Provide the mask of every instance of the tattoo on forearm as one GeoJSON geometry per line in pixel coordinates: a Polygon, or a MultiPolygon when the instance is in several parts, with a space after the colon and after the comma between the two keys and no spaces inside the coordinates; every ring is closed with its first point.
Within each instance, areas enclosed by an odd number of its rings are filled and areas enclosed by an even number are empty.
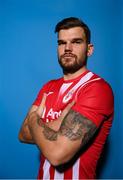
{"type": "Polygon", "coordinates": [[[38,118],[37,121],[40,126],[43,127],[43,133],[46,139],[52,141],[56,141],[57,139],[58,133],[57,132],[50,128],[46,125],[44,125],[46,124],[42,122],[40,118],[38,118]]]}
{"type": "Polygon", "coordinates": [[[71,109],[64,119],[58,132],[55,131],[50,128],[44,123],[43,123],[39,117],[38,122],[38,123],[42,128],[43,126],[43,131],[44,137],[48,140],[52,141],[56,141],[58,136],[64,136],[73,141],[81,139],[82,141],[82,145],[86,144],[91,137],[93,136],[96,131],[97,127],[96,126],[93,122],[89,120],[85,117],[83,116],[79,113],[72,110],[71,109]]]}
{"type": "Polygon", "coordinates": [[[60,134],[65,136],[69,138],[69,139],[73,141],[76,140],[82,139],[82,144],[86,144],[87,141],[92,137],[96,130],[97,129],[94,123],[86,118],[86,117],[83,116],[79,113],[72,110],[70,110],[70,111],[66,117],[64,119],[62,124],[61,125],[60,130],[60,134]]]}

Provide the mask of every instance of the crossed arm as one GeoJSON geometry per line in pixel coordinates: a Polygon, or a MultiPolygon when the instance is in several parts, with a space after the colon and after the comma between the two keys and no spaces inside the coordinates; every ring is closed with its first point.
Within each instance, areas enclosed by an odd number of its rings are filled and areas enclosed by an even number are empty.
{"type": "Polygon", "coordinates": [[[79,113],[71,109],[71,104],[66,107],[61,116],[57,121],[47,124],[42,122],[39,112],[43,111],[43,106],[42,104],[39,108],[34,106],[33,112],[29,113],[29,114],[26,119],[25,124],[26,125],[23,125],[19,135],[20,140],[25,141],[25,140],[29,142],[37,144],[39,148],[46,158],[54,165],[59,165],[64,163],[68,161],[75,155],[78,150],[82,147],[92,138],[95,133],[97,129],[97,128],[93,122],[83,116],[79,113]]]}

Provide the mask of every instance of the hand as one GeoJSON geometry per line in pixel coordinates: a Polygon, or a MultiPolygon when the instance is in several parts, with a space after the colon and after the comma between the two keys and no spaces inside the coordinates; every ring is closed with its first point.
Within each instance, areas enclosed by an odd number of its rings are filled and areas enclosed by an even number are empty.
{"type": "MultiPolygon", "coordinates": [[[[36,111],[39,116],[41,117],[43,113],[45,107],[46,97],[47,97],[46,93],[44,93],[41,103],[36,111]]],[[[72,107],[75,103],[75,101],[72,101],[72,102],[68,104],[62,112],[59,118],[58,119],[62,121],[64,118],[68,113],[72,107]]]]}
{"type": "Polygon", "coordinates": [[[62,122],[65,117],[69,112],[71,108],[75,103],[75,101],[72,101],[72,102],[68,104],[64,110],[62,111],[61,115],[57,120],[50,122],[47,123],[47,126],[55,131],[58,131],[60,127],[62,122]]]}
{"type": "Polygon", "coordinates": [[[62,121],[68,113],[72,107],[75,103],[74,99],[72,102],[68,104],[62,112],[59,118],[58,119],[62,121]]]}
{"type": "Polygon", "coordinates": [[[37,110],[31,113],[28,117],[28,126],[34,125],[32,124],[35,123],[37,119],[40,119],[43,113],[45,107],[46,97],[47,96],[45,92],[43,95],[43,97],[41,103],[37,109],[37,110]]]}
{"type": "MultiPolygon", "coordinates": [[[[41,103],[38,108],[35,112],[31,113],[28,119],[28,123],[31,124],[37,120],[35,119],[37,119],[41,118],[45,107],[46,97],[47,97],[46,93],[44,93],[41,103]]],[[[72,102],[68,104],[62,112],[60,116],[57,120],[58,121],[54,121],[46,124],[48,125],[48,126],[54,129],[55,127],[55,131],[57,128],[57,131],[61,123],[64,118],[68,113],[72,107],[75,103],[75,101],[72,101],[72,102]]]]}
{"type": "Polygon", "coordinates": [[[43,112],[45,108],[45,104],[47,95],[48,94],[44,93],[43,96],[41,103],[36,111],[37,114],[41,117],[42,117],[43,112]]]}

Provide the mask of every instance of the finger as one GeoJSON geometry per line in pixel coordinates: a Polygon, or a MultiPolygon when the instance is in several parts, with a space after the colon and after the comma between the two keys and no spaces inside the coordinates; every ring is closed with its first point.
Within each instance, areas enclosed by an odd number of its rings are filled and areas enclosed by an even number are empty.
{"type": "Polygon", "coordinates": [[[60,117],[60,120],[63,120],[64,118],[68,113],[72,107],[75,103],[75,101],[72,101],[72,102],[68,104],[64,110],[63,109],[62,113],[60,117]]]}
{"type": "Polygon", "coordinates": [[[38,115],[42,116],[43,111],[45,107],[46,97],[47,97],[46,93],[44,93],[42,99],[41,103],[38,108],[37,111],[38,115]]]}

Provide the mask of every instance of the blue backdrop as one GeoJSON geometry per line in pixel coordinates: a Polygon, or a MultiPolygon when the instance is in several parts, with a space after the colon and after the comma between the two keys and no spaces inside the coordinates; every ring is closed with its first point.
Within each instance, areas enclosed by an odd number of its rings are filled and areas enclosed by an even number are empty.
{"type": "Polygon", "coordinates": [[[95,53],[88,61],[88,68],[106,79],[112,86],[115,96],[115,112],[114,121],[101,165],[99,176],[101,178],[123,178],[123,168],[122,164],[123,160],[123,98],[123,73],[122,69],[123,65],[122,57],[123,45],[122,27],[123,13],[123,1],[113,0],[51,0],[0,0],[0,178],[34,178],[36,177],[39,165],[39,152],[36,146],[32,145],[23,144],[18,141],[18,132],[28,110],[35,98],[41,86],[50,79],[56,78],[62,75],[61,70],[57,62],[56,49],[56,36],[54,33],[54,28],[57,22],[63,18],[70,16],[76,16],[84,20],[89,26],[92,32],[92,40],[95,46],[95,53]]]}

